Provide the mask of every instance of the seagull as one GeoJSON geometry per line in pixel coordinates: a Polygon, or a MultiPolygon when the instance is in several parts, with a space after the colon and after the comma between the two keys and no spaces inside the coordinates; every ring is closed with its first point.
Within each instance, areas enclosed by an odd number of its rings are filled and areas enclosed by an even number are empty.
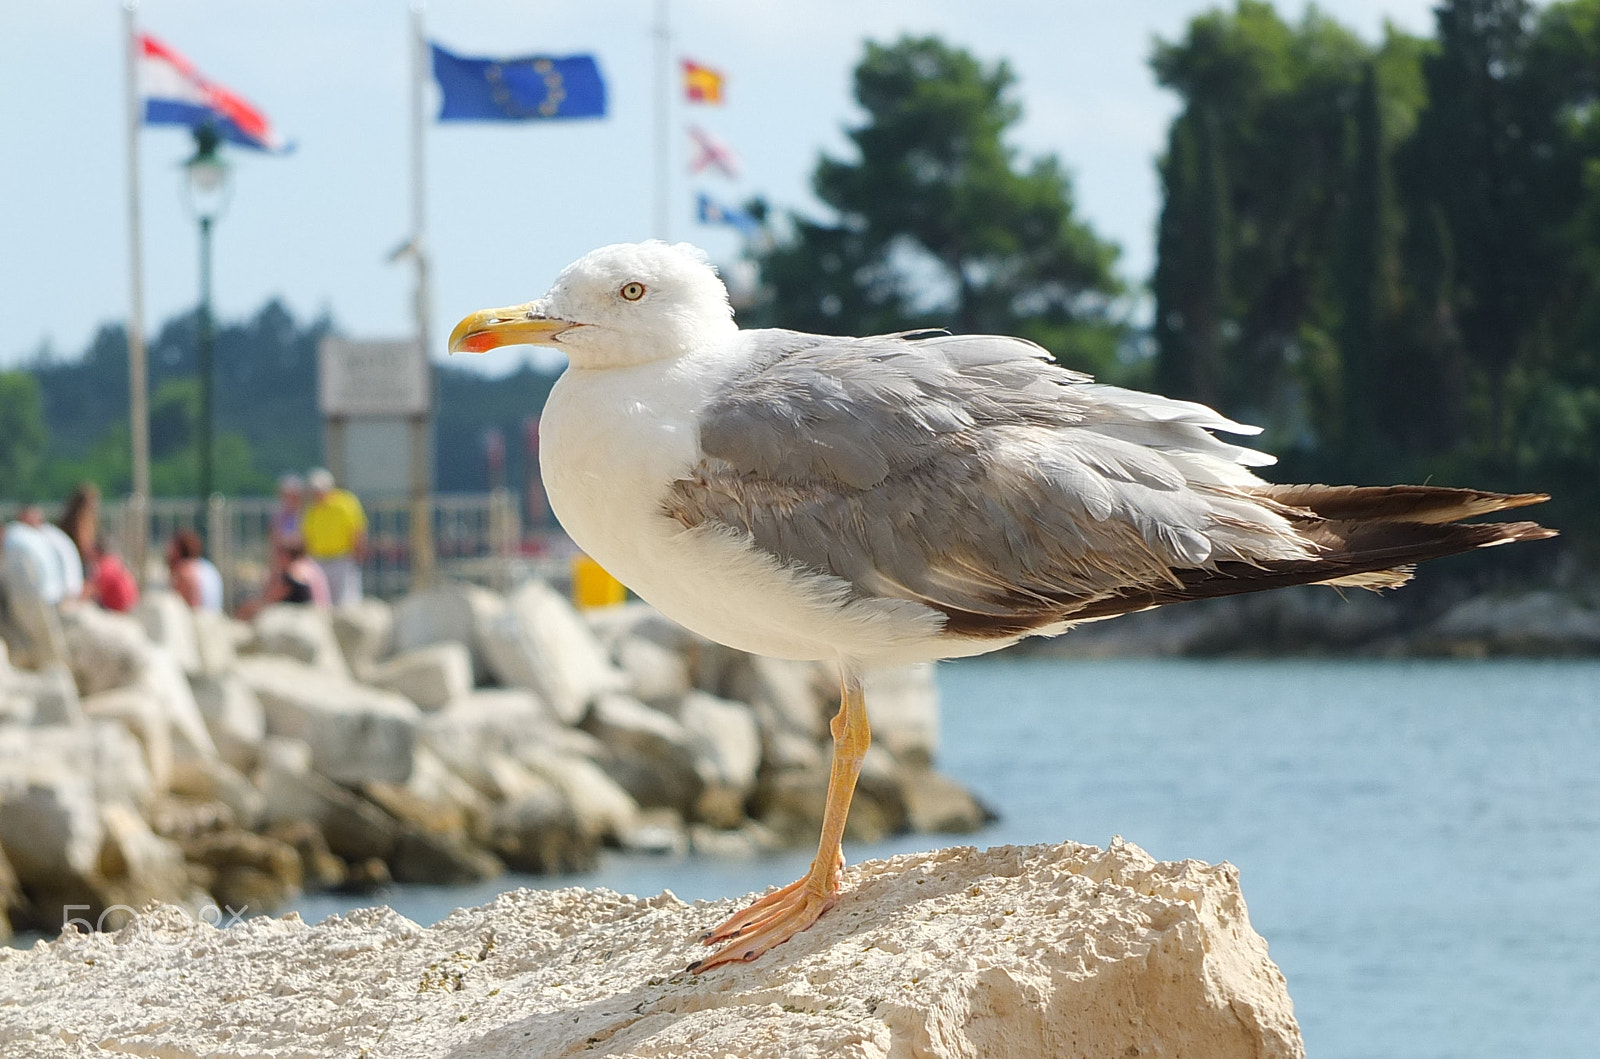
{"type": "Polygon", "coordinates": [[[643,599],[691,630],[741,651],[781,658],[836,661],[842,688],[820,844],[806,876],[764,896],[701,937],[717,950],[689,967],[691,973],[757,957],[815,923],[840,898],[845,818],[870,736],[861,673],[872,667],[982,654],[1083,623],[1172,603],[1307,583],[1382,589],[1406,582],[1416,562],[1468,550],[1555,535],[1534,523],[1463,523],[1464,518],[1543,502],[1547,496],[1410,485],[1371,487],[1269,484],[1252,472],[1274,457],[1218,438],[1259,433],[1199,404],[1106,385],[1055,363],[1042,347],[1021,338],[924,330],[863,338],[737,328],[726,290],[702,250],[654,241],[601,247],[564,269],[545,298],[470,314],[455,327],[449,350],[478,353],[510,343],[554,346],[570,361],[548,398],[540,423],[541,472],[551,506],[574,541],[643,599]]]}

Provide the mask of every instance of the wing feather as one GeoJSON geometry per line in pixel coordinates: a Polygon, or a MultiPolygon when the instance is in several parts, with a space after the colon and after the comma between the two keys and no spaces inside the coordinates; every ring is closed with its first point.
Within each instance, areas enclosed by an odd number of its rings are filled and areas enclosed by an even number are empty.
{"type": "Polygon", "coordinates": [[[1013,338],[919,332],[859,339],[747,331],[748,366],[702,409],[700,441],[704,459],[670,489],[665,512],[688,528],[740,532],[778,560],[841,578],[857,596],[916,601],[942,612],[953,635],[1006,637],[1173,602],[1305,582],[1389,588],[1409,576],[1409,564],[1470,547],[1551,535],[1533,524],[1460,525],[1459,518],[1545,499],[1416,486],[1350,487],[1267,485],[1249,470],[1274,458],[1215,436],[1257,432],[1201,405],[1104,385],[1053,364],[1037,345],[1013,338]]]}
{"type": "Polygon", "coordinates": [[[1202,406],[1092,383],[1086,376],[1057,367],[1033,343],[993,336],[911,335],[854,339],[753,331],[751,366],[703,409],[700,441],[705,460],[673,488],[668,512],[686,526],[732,527],[778,558],[845,579],[859,595],[911,599],[945,611],[1002,617],[1026,611],[1039,621],[1132,585],[1177,585],[1176,569],[1204,567],[1220,559],[1248,562],[1309,558],[1313,552],[1275,508],[1252,500],[1238,488],[1261,484],[1242,465],[1259,455],[1218,440],[1210,430],[1251,431],[1202,406]]]}

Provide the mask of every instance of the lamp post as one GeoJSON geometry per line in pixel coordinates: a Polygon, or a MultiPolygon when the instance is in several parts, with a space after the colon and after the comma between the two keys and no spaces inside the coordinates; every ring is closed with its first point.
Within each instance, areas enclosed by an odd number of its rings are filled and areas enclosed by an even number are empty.
{"type": "Polygon", "coordinates": [[[210,537],[207,510],[213,485],[213,368],[214,328],[212,310],[211,238],[213,225],[226,207],[229,191],[227,163],[217,154],[221,139],[211,124],[194,127],[195,154],[184,163],[186,201],[199,226],[200,300],[197,321],[197,367],[200,385],[200,404],[198,452],[199,527],[203,538],[210,537]]]}

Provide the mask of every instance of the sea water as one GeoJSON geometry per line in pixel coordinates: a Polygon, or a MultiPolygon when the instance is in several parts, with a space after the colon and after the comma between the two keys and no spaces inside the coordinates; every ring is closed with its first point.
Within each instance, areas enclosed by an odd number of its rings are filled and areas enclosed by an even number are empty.
{"type": "MultiPolygon", "coordinates": [[[[1101,845],[1118,833],[1161,859],[1226,860],[1238,865],[1251,919],[1285,974],[1310,1055],[1320,1058],[1600,1057],[1600,662],[1309,662],[1071,661],[1001,658],[945,663],[939,670],[944,727],[939,767],[979,793],[1002,818],[975,837],[915,836],[845,850],[850,861],[955,842],[986,845],[1074,840],[1101,845]]],[[[810,850],[747,861],[606,856],[599,871],[556,879],[508,877],[471,888],[401,887],[380,897],[422,924],[515,886],[601,886],[641,895],[669,888],[684,899],[732,897],[790,880],[804,871],[810,850]]],[[[352,899],[316,894],[297,906],[309,920],[349,908],[352,899]]]]}

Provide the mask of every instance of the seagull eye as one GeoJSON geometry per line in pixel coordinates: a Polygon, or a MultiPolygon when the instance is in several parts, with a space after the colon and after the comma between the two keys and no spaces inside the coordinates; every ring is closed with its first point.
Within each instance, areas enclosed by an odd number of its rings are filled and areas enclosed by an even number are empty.
{"type": "Polygon", "coordinates": [[[645,294],[646,288],[641,283],[635,282],[630,282],[622,286],[619,293],[623,299],[630,301],[637,301],[645,294]]]}

